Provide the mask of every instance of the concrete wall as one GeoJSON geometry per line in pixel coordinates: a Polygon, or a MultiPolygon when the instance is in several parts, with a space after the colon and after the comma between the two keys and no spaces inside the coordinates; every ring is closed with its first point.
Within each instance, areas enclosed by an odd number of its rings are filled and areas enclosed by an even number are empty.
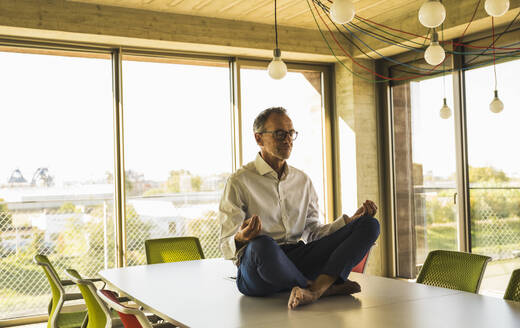
{"type": "MultiPolygon", "coordinates": [[[[390,223],[390,218],[383,217],[384,210],[380,194],[381,187],[380,182],[378,143],[379,135],[376,108],[376,88],[374,83],[356,76],[337,62],[335,69],[336,104],[340,128],[351,129],[355,137],[353,142],[339,139],[340,147],[342,142],[349,142],[349,147],[355,147],[357,194],[358,207],[367,199],[374,201],[378,205],[379,209],[377,216],[381,225],[381,235],[372,251],[368,264],[367,272],[376,275],[387,275],[388,271],[387,264],[387,254],[386,239],[388,238],[386,225],[390,223]]],[[[358,66],[353,64],[349,61],[345,61],[345,65],[356,74],[360,74],[365,79],[374,80],[373,76],[358,66]]],[[[360,64],[375,71],[375,62],[368,60],[357,60],[360,64]]],[[[341,175],[349,173],[342,170],[341,175]]],[[[354,213],[345,213],[351,215],[354,213]]]]}

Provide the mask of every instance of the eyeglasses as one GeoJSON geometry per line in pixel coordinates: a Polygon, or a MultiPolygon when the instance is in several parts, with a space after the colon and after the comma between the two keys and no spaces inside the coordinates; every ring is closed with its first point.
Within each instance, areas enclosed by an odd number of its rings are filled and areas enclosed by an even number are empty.
{"type": "Polygon", "coordinates": [[[287,131],[283,130],[279,129],[281,130],[272,131],[268,131],[258,132],[261,134],[267,133],[271,133],[276,140],[282,141],[286,139],[288,134],[290,136],[291,140],[295,140],[297,138],[298,134],[298,132],[294,130],[287,131]]]}

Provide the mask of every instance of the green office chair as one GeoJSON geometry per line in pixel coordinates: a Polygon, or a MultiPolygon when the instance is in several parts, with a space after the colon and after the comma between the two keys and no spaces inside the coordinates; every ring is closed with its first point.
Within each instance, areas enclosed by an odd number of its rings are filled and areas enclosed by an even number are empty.
{"type": "Polygon", "coordinates": [[[82,278],[80,274],[75,270],[67,268],[66,273],[74,283],[78,286],[87,306],[88,318],[88,322],[86,328],[108,328],[112,327],[112,323],[111,312],[105,304],[99,297],[97,293],[97,289],[93,282],[82,278]]]}
{"type": "Polygon", "coordinates": [[[486,265],[491,259],[490,257],[481,255],[452,251],[436,250],[430,252],[417,278],[416,282],[428,285],[458,290],[474,293],[478,293],[480,285],[486,265]]]}
{"type": "MultiPolygon", "coordinates": [[[[38,254],[34,256],[34,261],[37,265],[41,266],[49,283],[51,288],[52,298],[49,304],[48,310],[49,316],[47,328],[72,328],[85,327],[87,323],[86,311],[72,312],[62,312],[62,308],[65,302],[65,301],[82,299],[82,295],[79,293],[66,293],[64,286],[75,285],[71,280],[61,280],[53,266],[49,260],[45,255],[38,254]]],[[[100,279],[95,279],[93,280],[97,281],[100,279]]]]}
{"type": "Polygon", "coordinates": [[[513,301],[520,302],[520,269],[517,269],[512,272],[510,280],[505,293],[504,295],[504,299],[513,301]]]}
{"type": "Polygon", "coordinates": [[[205,259],[198,237],[170,237],[172,238],[150,239],[145,241],[145,246],[147,262],[149,264],[165,263],[174,262],[205,259]]]}

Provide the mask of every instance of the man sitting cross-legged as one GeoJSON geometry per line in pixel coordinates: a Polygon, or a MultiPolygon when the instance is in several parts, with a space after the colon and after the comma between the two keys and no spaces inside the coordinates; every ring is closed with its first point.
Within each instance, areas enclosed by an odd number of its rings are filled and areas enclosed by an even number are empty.
{"type": "Polygon", "coordinates": [[[324,296],[355,293],[360,291],[360,285],[347,279],[352,268],[361,261],[379,235],[379,222],[373,217],[377,211],[376,203],[366,200],[351,218],[344,214],[329,225],[319,223],[317,194],[308,175],[287,164],[297,134],[285,109],[277,107],[265,110],[258,115],[254,123],[254,138],[261,149],[255,160],[242,167],[228,179],[219,207],[219,218],[221,226],[221,247],[225,258],[234,260],[238,267],[236,284],[241,293],[251,296],[262,296],[291,289],[288,305],[290,309],[313,302],[324,296]]]}

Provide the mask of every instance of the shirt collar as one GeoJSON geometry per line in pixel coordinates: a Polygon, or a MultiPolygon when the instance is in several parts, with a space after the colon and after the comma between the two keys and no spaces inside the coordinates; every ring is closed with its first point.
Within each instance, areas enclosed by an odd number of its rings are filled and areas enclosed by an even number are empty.
{"type": "MultiPolygon", "coordinates": [[[[260,152],[258,152],[255,161],[255,165],[257,172],[261,175],[265,175],[270,174],[278,179],[278,175],[276,171],[261,157],[260,152]]],[[[284,166],[284,168],[280,180],[284,180],[287,176],[289,172],[289,167],[285,161],[284,166]]]]}

